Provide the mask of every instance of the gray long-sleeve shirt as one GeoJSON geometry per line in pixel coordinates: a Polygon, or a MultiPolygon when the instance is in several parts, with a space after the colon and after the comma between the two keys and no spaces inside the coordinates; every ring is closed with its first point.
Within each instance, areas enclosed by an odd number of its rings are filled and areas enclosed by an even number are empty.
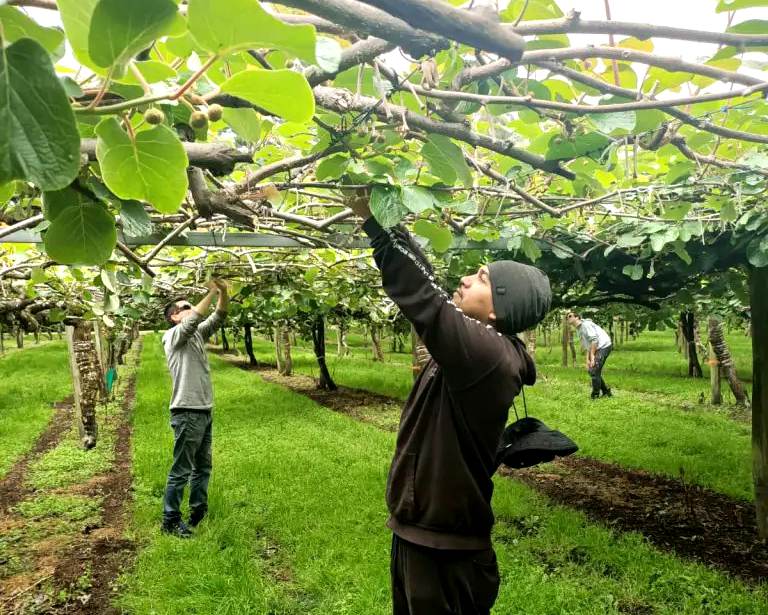
{"type": "Polygon", "coordinates": [[[194,312],[164,334],[162,340],[172,381],[172,394],[170,404],[170,409],[210,410],[213,405],[213,392],[205,344],[208,339],[224,320],[226,313],[217,310],[206,319],[194,312]]]}

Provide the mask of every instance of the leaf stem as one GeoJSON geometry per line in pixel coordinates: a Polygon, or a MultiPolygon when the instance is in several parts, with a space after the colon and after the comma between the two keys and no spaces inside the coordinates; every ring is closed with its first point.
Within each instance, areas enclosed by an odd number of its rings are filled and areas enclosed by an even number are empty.
{"type": "Polygon", "coordinates": [[[176,100],[182,96],[212,65],[215,61],[219,59],[219,54],[213,54],[179,89],[168,100],[176,100]]]}

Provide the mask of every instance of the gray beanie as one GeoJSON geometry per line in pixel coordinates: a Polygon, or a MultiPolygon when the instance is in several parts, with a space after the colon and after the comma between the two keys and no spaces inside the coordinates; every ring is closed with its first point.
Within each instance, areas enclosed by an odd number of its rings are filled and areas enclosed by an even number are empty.
{"type": "Polygon", "coordinates": [[[488,267],[492,291],[493,305],[496,316],[496,329],[506,335],[512,335],[532,328],[545,317],[550,308],[552,296],[548,277],[540,269],[510,260],[492,262],[488,267]]]}

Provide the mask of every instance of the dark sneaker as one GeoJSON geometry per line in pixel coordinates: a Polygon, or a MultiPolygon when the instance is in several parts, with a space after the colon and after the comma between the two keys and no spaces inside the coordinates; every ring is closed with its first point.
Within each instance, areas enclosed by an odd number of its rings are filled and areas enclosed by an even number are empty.
{"type": "Polygon", "coordinates": [[[598,392],[598,394],[593,394],[595,393],[591,394],[591,400],[595,400],[599,399],[600,396],[598,392]]]}
{"type": "Polygon", "coordinates": [[[191,538],[193,534],[189,527],[181,520],[177,520],[173,521],[163,521],[161,529],[162,533],[175,536],[179,538],[191,538]]]}
{"type": "Polygon", "coordinates": [[[603,393],[603,397],[613,397],[611,389],[609,389],[603,393]]]}
{"type": "Polygon", "coordinates": [[[206,510],[193,510],[190,515],[189,520],[189,526],[193,527],[197,527],[202,521],[205,517],[207,512],[206,510]]]}

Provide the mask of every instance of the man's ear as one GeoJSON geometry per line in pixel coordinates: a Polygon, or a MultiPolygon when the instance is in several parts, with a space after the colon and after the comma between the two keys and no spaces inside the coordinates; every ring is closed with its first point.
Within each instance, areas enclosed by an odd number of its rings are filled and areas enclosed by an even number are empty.
{"type": "Polygon", "coordinates": [[[489,322],[490,322],[495,325],[497,318],[495,312],[492,310],[493,311],[489,312],[488,317],[489,322]]]}

